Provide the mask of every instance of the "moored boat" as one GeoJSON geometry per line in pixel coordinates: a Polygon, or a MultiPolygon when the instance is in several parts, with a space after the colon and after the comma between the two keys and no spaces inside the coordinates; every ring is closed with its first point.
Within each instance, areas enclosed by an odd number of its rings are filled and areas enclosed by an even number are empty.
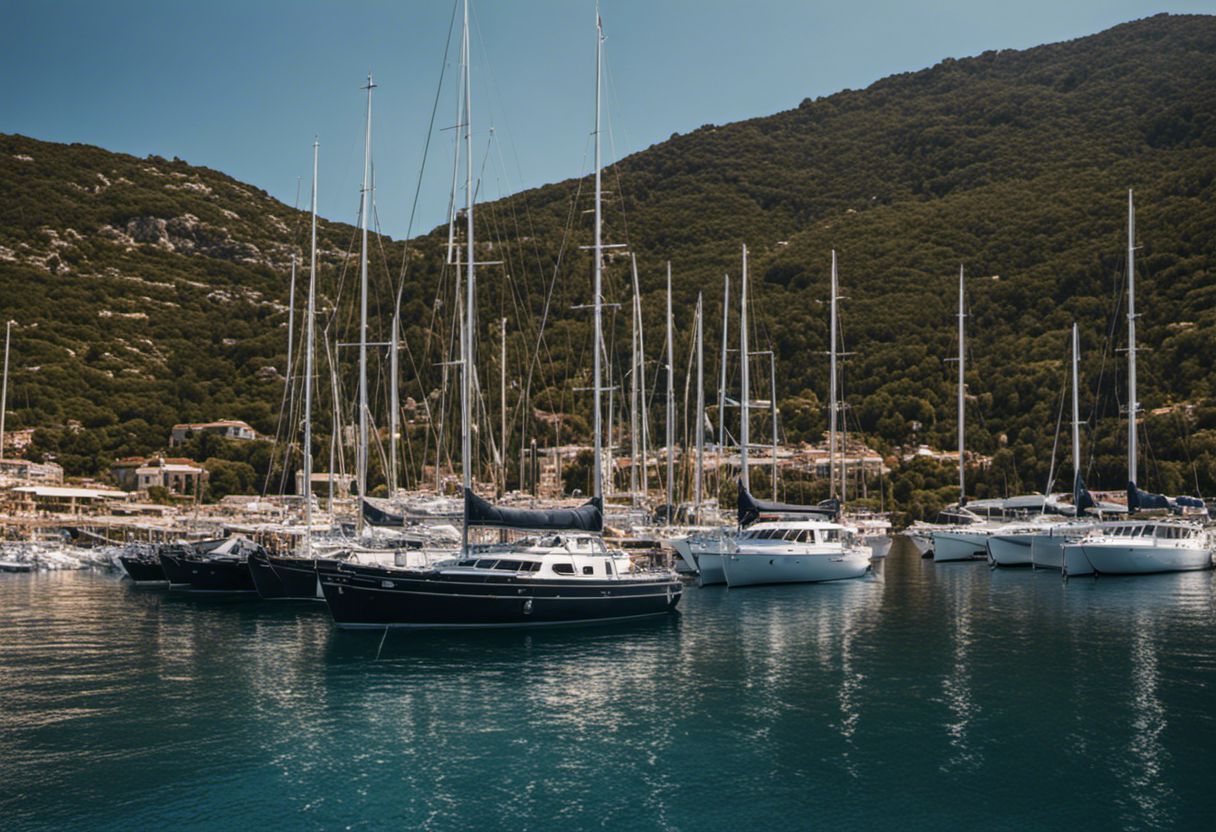
{"type": "Polygon", "coordinates": [[[248,568],[253,584],[261,598],[268,600],[324,600],[317,572],[317,558],[272,555],[265,551],[258,551],[248,555],[248,568]]]}
{"type": "Polygon", "coordinates": [[[467,547],[459,560],[428,568],[407,569],[324,560],[317,562],[317,575],[336,626],[349,629],[370,628],[456,629],[545,626],[610,622],[667,614],[675,609],[682,595],[683,584],[672,570],[639,570],[625,553],[608,549],[601,536],[602,516],[598,498],[577,509],[534,511],[495,507],[466,491],[466,523],[470,526],[539,532],[537,536],[510,543],[467,547]]]}
{"type": "Polygon", "coordinates": [[[820,520],[797,520],[760,523],[739,534],[731,553],[721,558],[728,587],[737,587],[761,584],[823,582],[861,577],[870,570],[870,548],[856,540],[849,529],[837,523],[820,520]]]}

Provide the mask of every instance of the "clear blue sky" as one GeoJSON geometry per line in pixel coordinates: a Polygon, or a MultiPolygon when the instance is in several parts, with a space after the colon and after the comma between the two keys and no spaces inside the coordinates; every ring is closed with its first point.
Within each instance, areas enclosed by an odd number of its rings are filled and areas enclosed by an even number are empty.
{"type": "MultiPolygon", "coordinates": [[[[78,141],[139,155],[154,153],[212,167],[264,188],[291,205],[299,177],[304,177],[300,206],[306,208],[312,134],[322,141],[320,213],[332,219],[354,221],[361,169],[363,98],[359,89],[369,68],[376,76],[373,137],[381,229],[397,238],[405,234],[453,6],[450,0],[292,0],[105,0],[0,0],[0,130],[56,141],[78,141]]],[[[792,108],[803,99],[865,86],[881,77],[996,48],[1020,48],[1077,37],[1158,12],[1216,12],[1216,1],[1090,0],[931,0],[921,3],[893,0],[603,0],[611,139],[605,162],[707,123],[722,123],[792,108]]],[[[490,197],[588,172],[592,113],[594,0],[474,0],[474,122],[480,156],[493,126],[502,161],[487,166],[481,194],[490,197]]],[[[435,134],[414,233],[445,222],[450,178],[451,131],[435,134]]],[[[455,122],[454,68],[440,104],[438,127],[455,122]]]]}

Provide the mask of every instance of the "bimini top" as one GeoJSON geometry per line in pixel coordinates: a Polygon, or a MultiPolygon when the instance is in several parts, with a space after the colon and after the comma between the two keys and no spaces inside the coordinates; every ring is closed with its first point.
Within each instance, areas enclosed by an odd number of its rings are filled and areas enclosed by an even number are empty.
{"type": "Polygon", "coordinates": [[[824,501],[814,506],[787,504],[756,500],[740,480],[738,496],[738,521],[741,526],[746,526],[754,522],[762,515],[776,514],[781,515],[815,515],[822,518],[832,519],[838,514],[840,506],[838,501],[834,499],[824,501]]]}
{"type": "Polygon", "coordinates": [[[507,508],[496,506],[477,496],[469,489],[465,489],[465,522],[471,527],[505,528],[534,531],[577,531],[600,533],[603,529],[602,500],[598,497],[577,508],[540,510],[507,508]]]}

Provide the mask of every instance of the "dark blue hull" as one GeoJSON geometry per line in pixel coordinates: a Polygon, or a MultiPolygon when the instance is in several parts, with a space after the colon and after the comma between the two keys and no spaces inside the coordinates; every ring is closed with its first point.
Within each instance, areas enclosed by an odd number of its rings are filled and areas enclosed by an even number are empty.
{"type": "Polygon", "coordinates": [[[164,583],[169,580],[164,571],[159,560],[154,558],[150,558],[126,556],[120,556],[120,560],[129,578],[136,583],[150,583],[155,582],[164,583]]]}
{"type": "Polygon", "coordinates": [[[682,595],[682,584],[675,577],[657,576],[653,579],[609,579],[594,581],[539,579],[516,575],[455,575],[429,571],[411,571],[322,561],[317,565],[322,587],[335,623],[341,628],[479,628],[547,626],[608,622],[668,614],[674,611],[682,595]]]}
{"type": "Polygon", "coordinates": [[[244,594],[256,595],[257,591],[246,559],[223,558],[186,559],[191,569],[190,591],[197,592],[244,594]]]}
{"type": "Polygon", "coordinates": [[[262,599],[275,600],[324,600],[319,587],[315,559],[271,556],[265,553],[258,553],[248,556],[248,566],[253,582],[262,599]]]}
{"type": "Polygon", "coordinates": [[[162,551],[159,555],[158,559],[165,579],[174,585],[186,586],[190,585],[191,571],[184,552],[178,551],[171,552],[162,551]]]}

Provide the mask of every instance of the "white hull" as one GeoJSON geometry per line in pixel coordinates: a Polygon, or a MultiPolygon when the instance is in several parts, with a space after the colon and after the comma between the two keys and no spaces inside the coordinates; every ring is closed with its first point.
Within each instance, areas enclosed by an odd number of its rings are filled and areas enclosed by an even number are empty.
{"type": "Polygon", "coordinates": [[[677,554],[683,568],[678,569],[678,571],[686,571],[696,574],[699,572],[699,567],[696,559],[693,554],[689,538],[677,538],[665,541],[677,554]]]}
{"type": "Polygon", "coordinates": [[[732,587],[767,584],[821,582],[855,578],[863,576],[870,569],[870,552],[868,547],[850,551],[819,554],[740,553],[728,555],[721,558],[727,584],[732,587]]]}
{"type": "Polygon", "coordinates": [[[1031,536],[1024,534],[1012,534],[1008,535],[991,535],[987,541],[987,550],[989,562],[997,566],[1018,566],[1031,565],[1032,561],[1031,542],[1031,536]]]}
{"type": "Polygon", "coordinates": [[[1092,571],[1108,574],[1144,574],[1204,570],[1212,567],[1211,549],[1205,548],[1151,545],[1121,545],[1076,543],[1063,548],[1069,564],[1068,574],[1073,575],[1071,556],[1085,559],[1092,567],[1092,571]]]}
{"type": "Polygon", "coordinates": [[[987,558],[987,540],[989,535],[983,534],[960,532],[934,532],[932,536],[933,544],[933,562],[943,562],[966,561],[987,558]]]}
{"type": "Polygon", "coordinates": [[[870,550],[870,557],[874,559],[886,557],[889,553],[893,543],[893,538],[889,535],[883,535],[866,537],[862,539],[868,546],[870,550]]]}

